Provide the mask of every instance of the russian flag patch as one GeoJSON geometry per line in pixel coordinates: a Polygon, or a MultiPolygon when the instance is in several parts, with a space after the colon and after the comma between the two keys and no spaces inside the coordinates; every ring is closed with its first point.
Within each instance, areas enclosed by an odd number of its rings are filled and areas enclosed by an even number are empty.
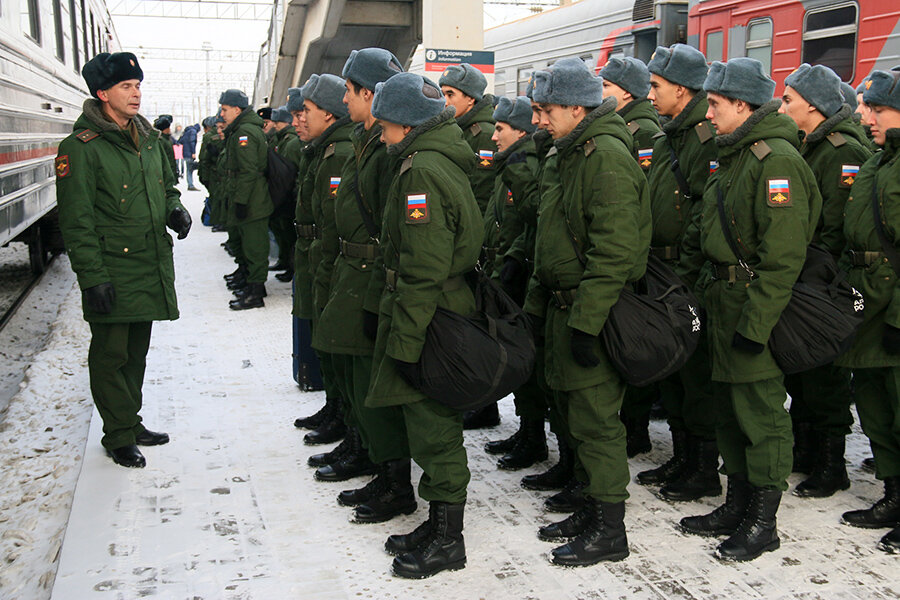
{"type": "Polygon", "coordinates": [[[481,149],[478,153],[479,163],[482,167],[486,167],[492,164],[493,157],[494,151],[481,149]]]}
{"type": "Polygon", "coordinates": [[[238,142],[240,146],[244,147],[248,145],[248,136],[244,135],[245,136],[239,136],[238,138],[238,142]]]}
{"type": "Polygon", "coordinates": [[[709,174],[711,175],[716,172],[719,166],[719,165],[718,161],[714,160],[710,160],[712,161],[709,161],[709,174]]]}
{"type": "Polygon", "coordinates": [[[639,164],[643,169],[647,169],[651,166],[652,162],[652,155],[653,151],[652,147],[647,149],[638,149],[638,160],[639,164]]]}
{"type": "Polygon", "coordinates": [[[788,206],[791,204],[790,195],[790,186],[789,179],[784,178],[782,179],[768,179],[767,183],[768,193],[768,206],[788,206]]]}
{"type": "Polygon", "coordinates": [[[428,205],[427,194],[423,193],[417,194],[408,194],[406,200],[406,214],[407,216],[406,223],[427,223],[430,219],[430,215],[428,205]]]}
{"type": "Polygon", "coordinates": [[[330,177],[330,193],[332,196],[336,196],[337,191],[341,182],[341,177],[330,177]]]}
{"type": "Polygon", "coordinates": [[[840,183],[842,187],[848,188],[852,186],[859,171],[860,167],[859,165],[842,165],[840,183]]]}

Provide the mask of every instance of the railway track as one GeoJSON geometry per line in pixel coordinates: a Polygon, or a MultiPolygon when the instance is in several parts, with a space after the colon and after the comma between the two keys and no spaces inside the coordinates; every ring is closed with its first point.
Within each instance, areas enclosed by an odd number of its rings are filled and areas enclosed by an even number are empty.
{"type": "MultiPolygon", "coordinates": [[[[44,273],[36,274],[29,269],[26,276],[20,278],[10,277],[11,281],[2,281],[4,289],[0,302],[0,307],[2,307],[2,314],[0,314],[0,330],[2,330],[41,279],[44,273]]],[[[52,261],[53,257],[49,259],[52,261]]]]}

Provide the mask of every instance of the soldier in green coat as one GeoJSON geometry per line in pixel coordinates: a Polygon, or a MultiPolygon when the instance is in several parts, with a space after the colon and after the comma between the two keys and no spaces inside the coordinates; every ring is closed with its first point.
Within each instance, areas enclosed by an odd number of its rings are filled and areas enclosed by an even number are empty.
{"type": "Polygon", "coordinates": [[[464,315],[475,311],[475,298],[463,276],[474,269],[482,243],[481,215],[467,178],[475,160],[453,117],[453,109],[445,109],[440,90],[433,82],[415,74],[401,73],[376,86],[371,113],[381,122],[388,153],[402,163],[391,184],[382,216],[381,241],[385,285],[380,299],[378,329],[373,358],[373,372],[366,405],[370,407],[401,406],[411,457],[424,471],[418,487],[419,496],[430,503],[429,519],[409,534],[389,536],[385,549],[396,556],[392,572],[401,577],[424,578],[442,570],[464,568],[466,557],[462,531],[466,490],[470,477],[463,439],[462,414],[429,398],[409,384],[401,374],[420,359],[426,331],[438,306],[464,315]]]}
{"type": "Polygon", "coordinates": [[[685,236],[681,260],[686,272],[698,272],[706,261],[698,283],[708,315],[707,324],[713,379],[727,384],[727,397],[717,403],[716,436],[729,484],[725,504],[709,514],[681,519],[682,530],[699,535],[730,535],[715,551],[721,560],[751,560],[780,546],[775,517],[791,470],[792,440],[790,417],[784,407],[786,396],[782,373],[767,345],[770,334],[791,296],[792,287],[800,272],[821,211],[821,199],[813,173],[798,152],[798,132],[793,120],[777,112],[781,101],[770,99],[776,85],[765,73],[760,62],[747,58],[735,58],[727,63],[713,62],[704,86],[710,107],[707,116],[716,128],[719,166],[706,185],[701,209],[685,236]],[[722,228],[720,210],[727,216],[727,231],[722,228]],[[734,240],[736,252],[727,240],[734,240]]]}
{"type": "MultiPolygon", "coordinates": [[[[294,268],[292,264],[296,237],[293,221],[295,210],[294,202],[287,201],[272,212],[269,221],[269,227],[278,246],[278,259],[275,265],[269,266],[269,271],[285,271],[274,276],[280,281],[292,281],[294,268]]],[[[285,106],[273,109],[272,116],[275,132],[275,141],[272,150],[297,168],[300,163],[302,152],[302,144],[292,123],[293,117],[285,106]]]]}
{"type": "Polygon", "coordinates": [[[844,234],[847,241],[847,251],[842,258],[842,266],[849,271],[849,282],[865,296],[864,322],[849,351],[835,363],[852,369],[857,412],[874,454],[876,477],[884,482],[885,496],[868,509],[845,512],[841,519],[845,524],[867,528],[894,528],[879,542],[879,548],[890,553],[900,553],[900,432],[897,425],[900,420],[900,284],[898,250],[900,246],[900,142],[900,72],[874,71],[867,81],[863,98],[870,110],[867,121],[875,142],[883,149],[863,165],[854,181],[844,212],[844,234]],[[877,201],[883,236],[877,227],[874,206],[877,201]]]}
{"type": "Polygon", "coordinates": [[[116,463],[128,467],[145,467],[146,461],[136,445],[159,445],[169,442],[168,434],[147,430],[139,414],[142,406],[142,385],[153,320],[174,320],[179,317],[174,284],[173,240],[166,227],[176,231],[180,240],[186,237],[191,227],[191,217],[181,204],[160,134],[139,113],[143,73],[133,53],[101,53],[85,64],[82,72],[93,98],[87,99],[72,133],[60,143],[55,165],[59,224],[71,264],[81,288],[84,319],[89,322],[92,334],[88,360],[92,396],[103,421],[103,446],[116,463]]]}
{"type": "Polygon", "coordinates": [[[161,138],[167,159],[177,184],[179,177],[179,173],[177,163],[174,152],[174,144],[171,132],[172,115],[161,115],[153,122],[153,127],[157,129],[161,132],[161,138]]]}
{"type": "Polygon", "coordinates": [[[576,477],[584,483],[584,504],[565,520],[540,528],[538,536],[547,541],[573,540],[552,550],[552,563],[563,566],[586,566],[605,560],[621,560],[629,554],[624,522],[626,491],[629,478],[624,428],[618,416],[626,386],[605,352],[599,337],[609,312],[626,286],[643,276],[650,242],[650,209],[646,178],[631,155],[632,137],[623,119],[615,113],[616,99],[602,99],[602,84],[579,59],[563,59],[534,75],[534,100],[541,104],[542,122],[555,140],[541,179],[541,204],[536,241],[535,272],[524,306],[545,335],[545,370],[547,383],[567,410],[569,433],[577,454],[576,477]]]}
{"type": "Polygon", "coordinates": [[[217,189],[220,177],[217,167],[218,158],[224,145],[216,126],[216,117],[212,116],[204,120],[204,131],[198,159],[198,176],[202,185],[206,188],[210,213],[210,220],[214,231],[221,231],[225,221],[221,216],[221,203],[217,189]]]}
{"type": "Polygon", "coordinates": [[[634,155],[644,172],[648,172],[652,163],[653,146],[657,135],[660,131],[658,115],[647,96],[650,91],[650,72],[642,61],[634,57],[617,58],[610,58],[599,74],[603,78],[604,98],[612,96],[617,99],[617,113],[625,120],[634,141],[634,155]]]}
{"type": "Polygon", "coordinates": [[[228,224],[234,226],[240,247],[239,256],[246,262],[246,286],[235,290],[236,299],[231,301],[229,305],[232,310],[240,310],[263,307],[267,275],[269,246],[268,219],[273,209],[265,174],[268,159],[265,135],[262,130],[262,119],[250,108],[247,96],[241,90],[229,89],[222,93],[219,99],[221,107],[220,114],[226,122],[224,146],[222,156],[224,175],[221,188],[223,197],[228,207],[228,224]]]}
{"type": "MultiPolygon", "coordinates": [[[[780,111],[793,119],[804,136],[800,151],[815,175],[823,200],[822,212],[812,241],[826,247],[838,260],[846,245],[843,233],[845,204],[856,175],[862,165],[871,155],[864,133],[851,117],[851,109],[843,101],[840,78],[828,67],[803,64],[786,78],[780,111]]],[[[850,433],[853,420],[850,410],[851,394],[849,370],[825,364],[810,371],[786,377],[785,384],[791,399],[790,411],[794,434],[794,471],[812,474],[794,489],[794,494],[801,497],[827,497],[850,486],[844,459],[845,436],[850,433]]]]}
{"type": "Polygon", "coordinates": [[[262,107],[256,110],[256,114],[262,119],[262,128],[265,135],[267,146],[273,150],[277,142],[277,129],[272,118],[273,107],[262,107]]]}

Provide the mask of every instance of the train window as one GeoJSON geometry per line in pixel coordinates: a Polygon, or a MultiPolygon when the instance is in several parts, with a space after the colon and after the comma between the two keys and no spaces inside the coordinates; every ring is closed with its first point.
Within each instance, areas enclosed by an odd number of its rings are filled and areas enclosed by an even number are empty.
{"type": "Polygon", "coordinates": [[[87,12],[85,4],[85,0],[81,0],[82,33],[83,35],[84,62],[87,63],[91,57],[89,53],[88,39],[87,18],[87,12]]]}
{"type": "Polygon", "coordinates": [[[92,56],[96,56],[99,53],[97,49],[97,40],[96,36],[95,19],[92,11],[90,15],[91,39],[91,44],[92,56]]]}
{"type": "Polygon", "coordinates": [[[812,64],[821,64],[829,67],[835,71],[843,81],[852,81],[855,69],[855,52],[858,27],[858,8],[856,3],[846,3],[841,5],[833,6],[821,10],[811,11],[806,14],[803,38],[802,61],[812,64]]]}
{"type": "Polygon", "coordinates": [[[761,19],[748,22],[745,49],[747,57],[755,59],[761,62],[767,74],[771,72],[772,52],[773,23],[771,19],[761,19]]]}
{"type": "Polygon", "coordinates": [[[65,43],[63,31],[63,21],[61,0],[53,0],[54,34],[55,32],[56,50],[56,56],[60,61],[65,62],[65,43]]]}
{"type": "Polygon", "coordinates": [[[80,73],[80,58],[78,38],[78,33],[76,9],[76,5],[75,0],[69,0],[69,11],[71,32],[73,65],[75,71],[80,73]]]}
{"type": "Polygon", "coordinates": [[[38,0],[25,0],[24,4],[25,10],[22,15],[22,28],[32,40],[39,44],[41,43],[41,35],[40,18],[38,0]]]}
{"type": "Polygon", "coordinates": [[[526,68],[519,68],[517,74],[517,95],[526,95],[527,88],[533,74],[533,67],[528,67],[526,68]]]}
{"type": "Polygon", "coordinates": [[[724,33],[722,30],[707,32],[706,41],[706,55],[707,62],[719,61],[724,60],[724,33]]]}

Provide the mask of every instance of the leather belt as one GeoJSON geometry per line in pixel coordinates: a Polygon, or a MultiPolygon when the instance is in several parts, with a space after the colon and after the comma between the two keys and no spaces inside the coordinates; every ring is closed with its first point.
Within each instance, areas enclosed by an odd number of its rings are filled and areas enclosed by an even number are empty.
{"type": "Polygon", "coordinates": [[[857,267],[868,267],[874,264],[882,261],[887,262],[887,259],[882,251],[859,251],[849,250],[852,266],[857,267]]]}
{"type": "Polygon", "coordinates": [[[359,243],[353,243],[340,239],[340,253],[344,256],[350,258],[358,258],[370,261],[374,261],[377,257],[379,248],[377,244],[359,243]]]}
{"type": "Polygon", "coordinates": [[[321,235],[316,225],[314,224],[300,224],[295,221],[294,226],[297,236],[303,239],[321,239],[321,235]]]}
{"type": "MultiPolygon", "coordinates": [[[[466,281],[464,275],[450,276],[442,285],[442,292],[449,292],[461,288],[466,285],[466,281]]],[[[398,272],[393,269],[385,268],[385,286],[390,292],[395,292],[398,278],[398,272]]]]}
{"type": "Polygon", "coordinates": [[[662,247],[650,247],[650,254],[662,260],[678,260],[680,253],[679,246],[664,246],[662,247]]]}
{"type": "Polygon", "coordinates": [[[718,264],[713,266],[714,272],[714,279],[719,280],[725,280],[731,283],[738,281],[751,281],[757,278],[757,276],[748,272],[742,265],[732,265],[718,264]]]}

